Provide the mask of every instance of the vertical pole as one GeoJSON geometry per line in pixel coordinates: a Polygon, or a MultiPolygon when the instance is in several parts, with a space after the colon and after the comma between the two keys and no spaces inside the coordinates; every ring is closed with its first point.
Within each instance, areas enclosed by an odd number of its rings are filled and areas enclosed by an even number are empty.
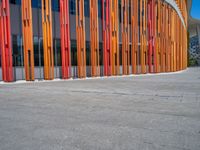
{"type": "Polygon", "coordinates": [[[153,51],[152,49],[153,56],[152,60],[153,66],[153,72],[156,73],[157,71],[157,46],[156,48],[157,44],[157,4],[156,0],[153,0],[152,9],[152,27],[153,31],[152,29],[153,39],[152,43],[153,45],[153,51]]]}
{"type": "Polygon", "coordinates": [[[33,81],[34,79],[34,57],[33,42],[33,38],[32,21],[32,15],[31,0],[22,0],[22,28],[23,38],[24,56],[24,61],[25,75],[25,79],[28,81],[33,81]]]}
{"type": "Polygon", "coordinates": [[[98,25],[98,0],[90,0],[90,37],[91,53],[91,74],[93,77],[96,76],[100,76],[100,72],[99,55],[99,42],[98,25]]]}
{"type": "Polygon", "coordinates": [[[123,73],[124,75],[128,75],[129,73],[130,59],[129,42],[129,0],[121,0],[121,18],[122,22],[121,24],[122,40],[122,61],[123,73]]]}
{"type": "Polygon", "coordinates": [[[62,63],[62,77],[63,79],[67,79],[71,77],[71,54],[70,37],[70,32],[69,15],[69,0],[60,0],[60,25],[61,45],[62,63]]]}
{"type": "Polygon", "coordinates": [[[84,0],[76,0],[76,29],[77,45],[77,53],[78,69],[78,77],[81,78],[85,78],[86,76],[86,58],[85,41],[85,24],[84,7],[84,0]]]}
{"type": "Polygon", "coordinates": [[[158,0],[157,3],[157,31],[156,46],[156,62],[157,60],[156,65],[156,69],[155,69],[157,73],[159,73],[161,69],[160,70],[161,66],[161,49],[160,51],[161,47],[161,26],[162,28],[161,23],[161,2],[158,0]]]}
{"type": "Polygon", "coordinates": [[[9,1],[7,0],[1,0],[0,5],[0,44],[1,54],[2,60],[1,58],[2,64],[2,69],[3,81],[8,82],[12,82],[13,80],[13,73],[12,58],[11,41],[11,37],[10,20],[10,14],[9,1]]]}
{"type": "Polygon", "coordinates": [[[50,80],[54,79],[54,58],[53,49],[52,32],[52,15],[51,4],[51,0],[42,0],[42,21],[43,33],[43,37],[44,55],[44,79],[46,80],[50,80]]]}
{"type": "Polygon", "coordinates": [[[147,0],[141,0],[140,3],[140,22],[141,20],[140,25],[140,46],[141,62],[141,72],[142,74],[146,73],[146,69],[147,55],[147,0]]]}
{"type": "Polygon", "coordinates": [[[119,38],[118,31],[119,33],[118,26],[119,28],[118,11],[118,0],[109,0],[111,1],[109,5],[110,5],[110,38],[111,54],[111,58],[110,56],[111,64],[111,74],[114,75],[119,75],[120,71],[119,60],[119,38]]]}
{"type": "MultiPolygon", "coordinates": [[[[152,60],[153,58],[155,62],[155,60],[155,49],[154,51],[155,47],[154,45],[155,39],[155,18],[154,20],[155,16],[154,18],[155,12],[155,1],[153,0],[148,0],[148,62],[149,72],[152,73],[153,71],[153,67],[152,69],[153,65],[152,62],[153,62],[152,60]]],[[[154,67],[155,65],[155,64],[154,62],[154,67]]]]}
{"type": "Polygon", "coordinates": [[[108,76],[111,75],[111,52],[110,35],[110,29],[111,31],[110,24],[110,0],[102,0],[102,12],[103,16],[102,14],[103,32],[103,41],[104,57],[104,76],[108,76]]]}
{"type": "Polygon", "coordinates": [[[137,57],[138,51],[138,29],[139,31],[138,24],[138,0],[131,0],[131,30],[132,42],[131,40],[132,48],[131,46],[132,54],[132,59],[131,64],[132,62],[132,73],[135,74],[137,73],[137,59],[138,55],[137,57]]]}

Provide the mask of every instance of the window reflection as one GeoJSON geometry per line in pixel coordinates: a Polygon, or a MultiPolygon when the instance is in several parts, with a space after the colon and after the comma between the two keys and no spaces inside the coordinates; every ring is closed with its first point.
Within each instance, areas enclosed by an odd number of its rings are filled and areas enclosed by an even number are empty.
{"type": "Polygon", "coordinates": [[[34,36],[33,38],[33,42],[34,46],[33,44],[34,50],[34,62],[35,66],[43,66],[44,65],[44,61],[43,58],[44,60],[43,53],[43,41],[42,37],[34,36]]]}
{"type": "Polygon", "coordinates": [[[39,66],[42,65],[40,66],[44,66],[44,52],[43,43],[43,39],[41,36],[39,39],[39,66]]]}
{"type": "Polygon", "coordinates": [[[89,17],[90,15],[90,7],[89,0],[84,0],[84,12],[86,17],[89,17]]]}
{"type": "Polygon", "coordinates": [[[100,0],[98,0],[98,17],[101,18],[102,16],[102,1],[100,0]]]}
{"type": "Polygon", "coordinates": [[[61,62],[61,43],[60,39],[54,39],[54,65],[57,66],[61,66],[62,65],[61,62]]]}
{"type": "Polygon", "coordinates": [[[99,57],[100,61],[99,59],[100,63],[99,61],[100,65],[103,65],[103,44],[101,43],[99,43],[99,57]]]}
{"type": "Polygon", "coordinates": [[[76,1],[74,0],[70,0],[70,6],[69,4],[70,14],[71,14],[75,15],[76,13],[76,1]]]}
{"type": "Polygon", "coordinates": [[[10,0],[10,3],[13,4],[21,4],[21,0],[10,0]]]}
{"type": "Polygon", "coordinates": [[[76,40],[72,40],[71,43],[71,62],[72,66],[77,66],[77,53],[76,40]]]}
{"type": "Polygon", "coordinates": [[[55,11],[59,11],[60,9],[60,5],[59,0],[52,0],[52,10],[55,11]]]}
{"type": "MultiPolygon", "coordinates": [[[[69,13],[73,15],[77,14],[76,13],[76,0],[69,0],[69,13]]],[[[90,1],[88,0],[84,0],[84,12],[86,17],[89,17],[90,15],[90,8],[89,10],[90,4],[89,5],[90,1]]],[[[60,11],[60,4],[59,0],[52,0],[52,10],[55,11],[60,11]]],[[[41,8],[41,0],[32,0],[32,8],[41,8]]],[[[98,15],[100,19],[102,15],[102,5],[101,0],[98,0],[98,15]]],[[[13,4],[21,5],[21,0],[10,0],[10,3],[13,4]]]]}
{"type": "Polygon", "coordinates": [[[90,53],[90,42],[87,41],[86,44],[86,65],[89,66],[91,65],[91,61],[90,56],[91,58],[90,53]]]}
{"type": "Polygon", "coordinates": [[[32,7],[35,8],[41,8],[41,0],[32,0],[32,7]]]}
{"type": "Polygon", "coordinates": [[[34,62],[35,66],[39,66],[39,38],[35,36],[34,36],[33,40],[34,46],[34,62]]]}
{"type": "Polygon", "coordinates": [[[13,66],[23,66],[23,47],[22,40],[22,36],[18,35],[12,35],[12,41],[13,57],[13,66]]]}

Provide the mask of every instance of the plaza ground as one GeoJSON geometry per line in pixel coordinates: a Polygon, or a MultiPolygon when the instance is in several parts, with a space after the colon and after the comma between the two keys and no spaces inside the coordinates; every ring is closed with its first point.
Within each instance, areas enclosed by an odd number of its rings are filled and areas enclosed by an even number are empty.
{"type": "Polygon", "coordinates": [[[65,81],[43,82],[12,84],[0,84],[0,149],[3,150],[200,150],[200,68],[190,68],[185,71],[172,74],[152,75],[137,76],[110,78],[82,80],[65,81]]]}

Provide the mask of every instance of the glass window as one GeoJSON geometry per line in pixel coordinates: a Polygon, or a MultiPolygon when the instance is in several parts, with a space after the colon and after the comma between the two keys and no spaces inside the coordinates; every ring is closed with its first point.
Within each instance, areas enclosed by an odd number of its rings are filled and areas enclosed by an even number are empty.
{"type": "Polygon", "coordinates": [[[122,22],[121,9],[121,3],[118,4],[119,17],[118,15],[119,20],[120,24],[122,22]]]}
{"type": "Polygon", "coordinates": [[[71,65],[73,66],[77,66],[77,53],[76,40],[72,40],[71,43],[71,65]]]}
{"type": "Polygon", "coordinates": [[[21,0],[10,0],[10,3],[13,4],[19,4],[17,5],[21,4],[21,0]]]}
{"type": "Polygon", "coordinates": [[[99,43],[99,60],[100,58],[99,62],[100,60],[100,65],[103,65],[103,44],[101,43],[99,43]]]}
{"type": "Polygon", "coordinates": [[[40,58],[39,59],[41,60],[39,60],[41,64],[41,66],[44,66],[44,52],[43,43],[43,39],[44,38],[40,37],[39,42],[39,50],[40,58]]]}
{"type": "Polygon", "coordinates": [[[52,0],[52,10],[55,11],[59,11],[60,9],[60,5],[59,0],[52,0]]]}
{"type": "Polygon", "coordinates": [[[39,66],[39,40],[37,36],[35,36],[33,37],[34,49],[34,64],[35,66],[39,66]]]}
{"type": "Polygon", "coordinates": [[[86,42],[86,65],[89,66],[91,65],[90,52],[90,42],[86,42]]]}
{"type": "Polygon", "coordinates": [[[98,0],[98,17],[101,18],[102,16],[102,1],[100,0],[98,0]]]}
{"type": "MultiPolygon", "coordinates": [[[[50,1],[52,2],[52,10],[55,11],[59,11],[60,9],[60,5],[59,0],[54,0],[50,1]]],[[[35,8],[41,8],[41,4],[42,6],[41,1],[42,0],[32,0],[32,7],[35,8]]]]}
{"type": "Polygon", "coordinates": [[[32,0],[32,7],[35,8],[41,8],[41,0],[32,0]]]}
{"type": "Polygon", "coordinates": [[[121,66],[122,64],[122,44],[120,44],[119,47],[119,55],[120,57],[119,58],[119,62],[121,66]]]}
{"type": "Polygon", "coordinates": [[[13,66],[23,66],[23,47],[22,40],[22,36],[18,35],[12,35],[12,41],[13,57],[13,66]]]}
{"type": "Polygon", "coordinates": [[[70,0],[69,8],[70,14],[75,15],[76,13],[76,1],[74,0],[70,0]]]}
{"type": "Polygon", "coordinates": [[[60,39],[54,39],[54,49],[53,47],[54,51],[54,65],[57,66],[61,66],[62,65],[61,62],[62,64],[61,59],[61,43],[60,39]]]}
{"type": "Polygon", "coordinates": [[[86,17],[89,17],[90,15],[90,7],[89,0],[84,0],[84,12],[86,17]]]}

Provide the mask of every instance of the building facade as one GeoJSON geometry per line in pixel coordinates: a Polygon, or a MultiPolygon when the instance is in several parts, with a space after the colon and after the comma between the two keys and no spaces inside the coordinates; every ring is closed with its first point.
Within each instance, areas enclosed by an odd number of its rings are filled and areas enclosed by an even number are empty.
{"type": "Polygon", "coordinates": [[[33,81],[37,79],[51,80],[57,78],[61,78],[65,79],[72,78],[78,78],[106,76],[167,72],[172,72],[182,70],[187,68],[187,19],[187,0],[1,0],[0,7],[0,81],[10,82],[18,80],[22,80],[33,81]]]}

